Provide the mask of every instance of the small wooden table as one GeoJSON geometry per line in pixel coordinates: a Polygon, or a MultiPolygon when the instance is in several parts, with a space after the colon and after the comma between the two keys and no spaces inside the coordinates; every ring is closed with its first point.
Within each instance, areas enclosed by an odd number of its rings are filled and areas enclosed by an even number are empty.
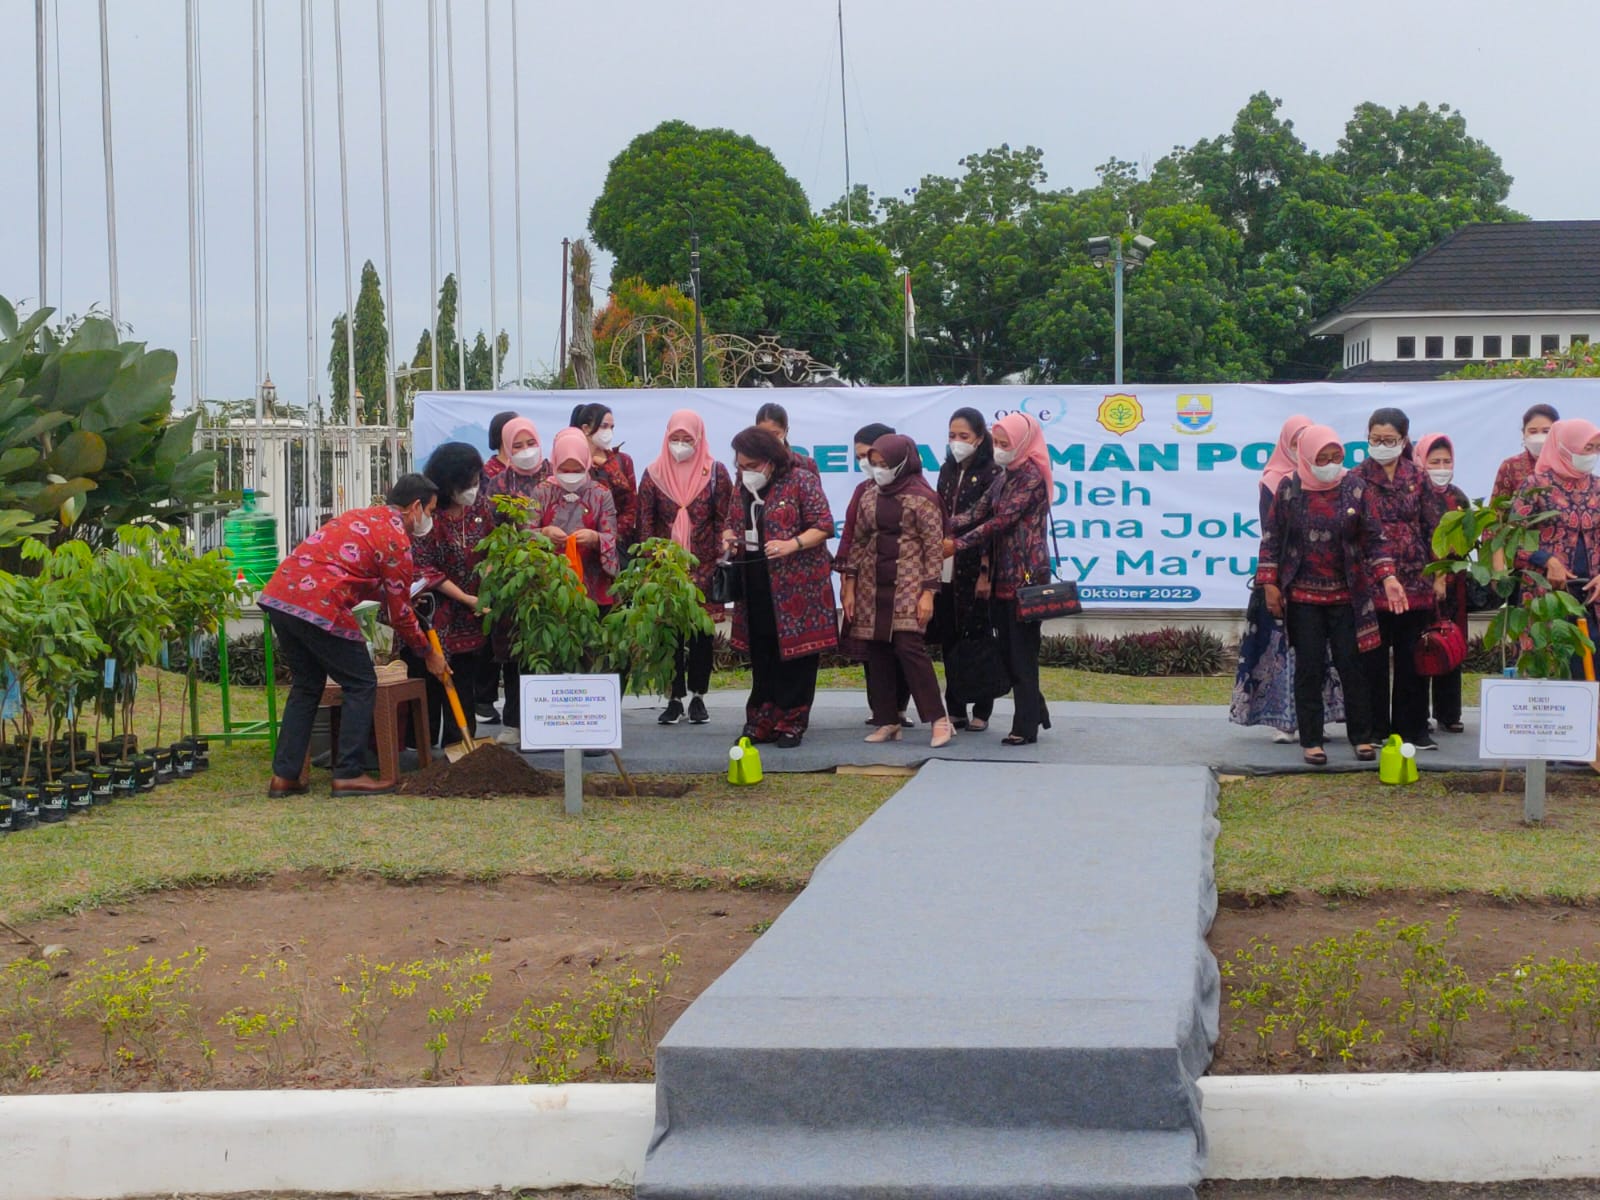
{"type": "MultiPolygon", "coordinates": [[[[389,785],[397,783],[400,777],[399,757],[401,748],[400,719],[402,710],[409,706],[412,725],[416,733],[419,763],[425,767],[431,763],[431,736],[428,716],[425,681],[421,678],[379,679],[374,707],[373,726],[376,737],[379,763],[378,780],[389,785]]],[[[330,727],[333,761],[337,762],[340,711],[343,699],[342,687],[330,681],[325,687],[319,707],[330,709],[330,727]]],[[[309,779],[310,753],[300,779],[303,784],[309,779]]]]}

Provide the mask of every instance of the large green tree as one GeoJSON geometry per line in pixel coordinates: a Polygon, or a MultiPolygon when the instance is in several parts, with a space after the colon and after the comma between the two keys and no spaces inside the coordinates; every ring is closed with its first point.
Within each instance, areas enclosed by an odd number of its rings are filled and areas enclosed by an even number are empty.
{"type": "MultiPolygon", "coordinates": [[[[381,281],[371,259],[363,264],[355,310],[354,340],[356,385],[363,398],[360,420],[366,424],[381,424],[386,422],[388,333],[381,281]]],[[[348,420],[348,388],[346,314],[340,312],[332,322],[329,365],[331,388],[331,415],[336,424],[348,420]]]]}
{"type": "Polygon", "coordinates": [[[613,278],[636,278],[656,288],[687,281],[691,228],[700,236],[702,302],[708,323],[725,332],[752,338],[769,335],[839,366],[847,376],[864,382],[895,377],[899,311],[893,260],[872,230],[843,225],[832,213],[813,217],[804,191],[765,146],[727,129],[700,129],[681,121],[669,121],[635,138],[611,163],[603,189],[589,214],[596,243],[616,255],[613,278]]]}

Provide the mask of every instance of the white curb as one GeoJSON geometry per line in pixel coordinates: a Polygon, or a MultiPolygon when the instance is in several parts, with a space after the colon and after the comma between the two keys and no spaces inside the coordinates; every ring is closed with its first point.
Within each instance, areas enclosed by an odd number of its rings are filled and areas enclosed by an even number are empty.
{"type": "Polygon", "coordinates": [[[1204,1122],[1210,1144],[1207,1177],[1237,1179],[1296,1177],[1324,1179],[1391,1176],[1439,1182],[1496,1182],[1517,1180],[1600,1178],[1600,1072],[1510,1072],[1303,1076],[1207,1077],[1201,1080],[1204,1122]]]}
{"type": "MultiPolygon", "coordinates": [[[[136,1196],[287,1191],[384,1195],[632,1185],[642,1167],[654,1120],[654,1088],[645,1084],[371,1090],[138,1093],[0,1098],[0,1196],[8,1200],[116,1200],[136,1196]]],[[[1201,1079],[1211,1179],[1399,1177],[1452,1182],[1600,1178],[1600,1072],[1214,1077],[1201,1079]]]]}
{"type": "Polygon", "coordinates": [[[475,1087],[385,1090],[206,1092],[19,1097],[0,1098],[0,1196],[10,1200],[100,1200],[136,1196],[288,1191],[396,1195],[632,1184],[643,1161],[653,1122],[653,1085],[597,1085],[475,1087]]]}

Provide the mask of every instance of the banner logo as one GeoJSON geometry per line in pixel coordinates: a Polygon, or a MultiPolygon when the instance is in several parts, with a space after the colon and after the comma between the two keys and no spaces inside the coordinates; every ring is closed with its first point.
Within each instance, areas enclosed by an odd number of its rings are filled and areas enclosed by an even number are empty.
{"type": "Polygon", "coordinates": [[[1097,421],[1104,429],[1120,437],[1136,429],[1144,420],[1144,410],[1134,394],[1114,393],[1104,397],[1097,411],[1097,421]]]}
{"type": "Polygon", "coordinates": [[[1177,424],[1173,427],[1176,432],[1189,435],[1200,435],[1211,431],[1216,427],[1212,396],[1208,394],[1179,394],[1176,401],[1177,424]]]}

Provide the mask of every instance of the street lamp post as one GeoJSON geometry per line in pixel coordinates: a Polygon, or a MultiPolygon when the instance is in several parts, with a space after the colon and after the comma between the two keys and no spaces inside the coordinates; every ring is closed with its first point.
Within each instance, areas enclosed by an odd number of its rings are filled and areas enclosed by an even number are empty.
{"type": "Polygon", "coordinates": [[[1096,268],[1110,267],[1113,272],[1114,302],[1114,385],[1119,387],[1123,384],[1124,342],[1124,273],[1140,266],[1156,244],[1152,238],[1137,234],[1125,249],[1122,237],[1118,235],[1088,238],[1087,246],[1096,268]]]}
{"type": "Polygon", "coordinates": [[[694,313],[694,381],[696,389],[703,387],[703,363],[704,353],[701,311],[701,278],[699,240],[693,209],[686,203],[678,200],[678,205],[687,213],[690,224],[690,279],[694,313]]]}

